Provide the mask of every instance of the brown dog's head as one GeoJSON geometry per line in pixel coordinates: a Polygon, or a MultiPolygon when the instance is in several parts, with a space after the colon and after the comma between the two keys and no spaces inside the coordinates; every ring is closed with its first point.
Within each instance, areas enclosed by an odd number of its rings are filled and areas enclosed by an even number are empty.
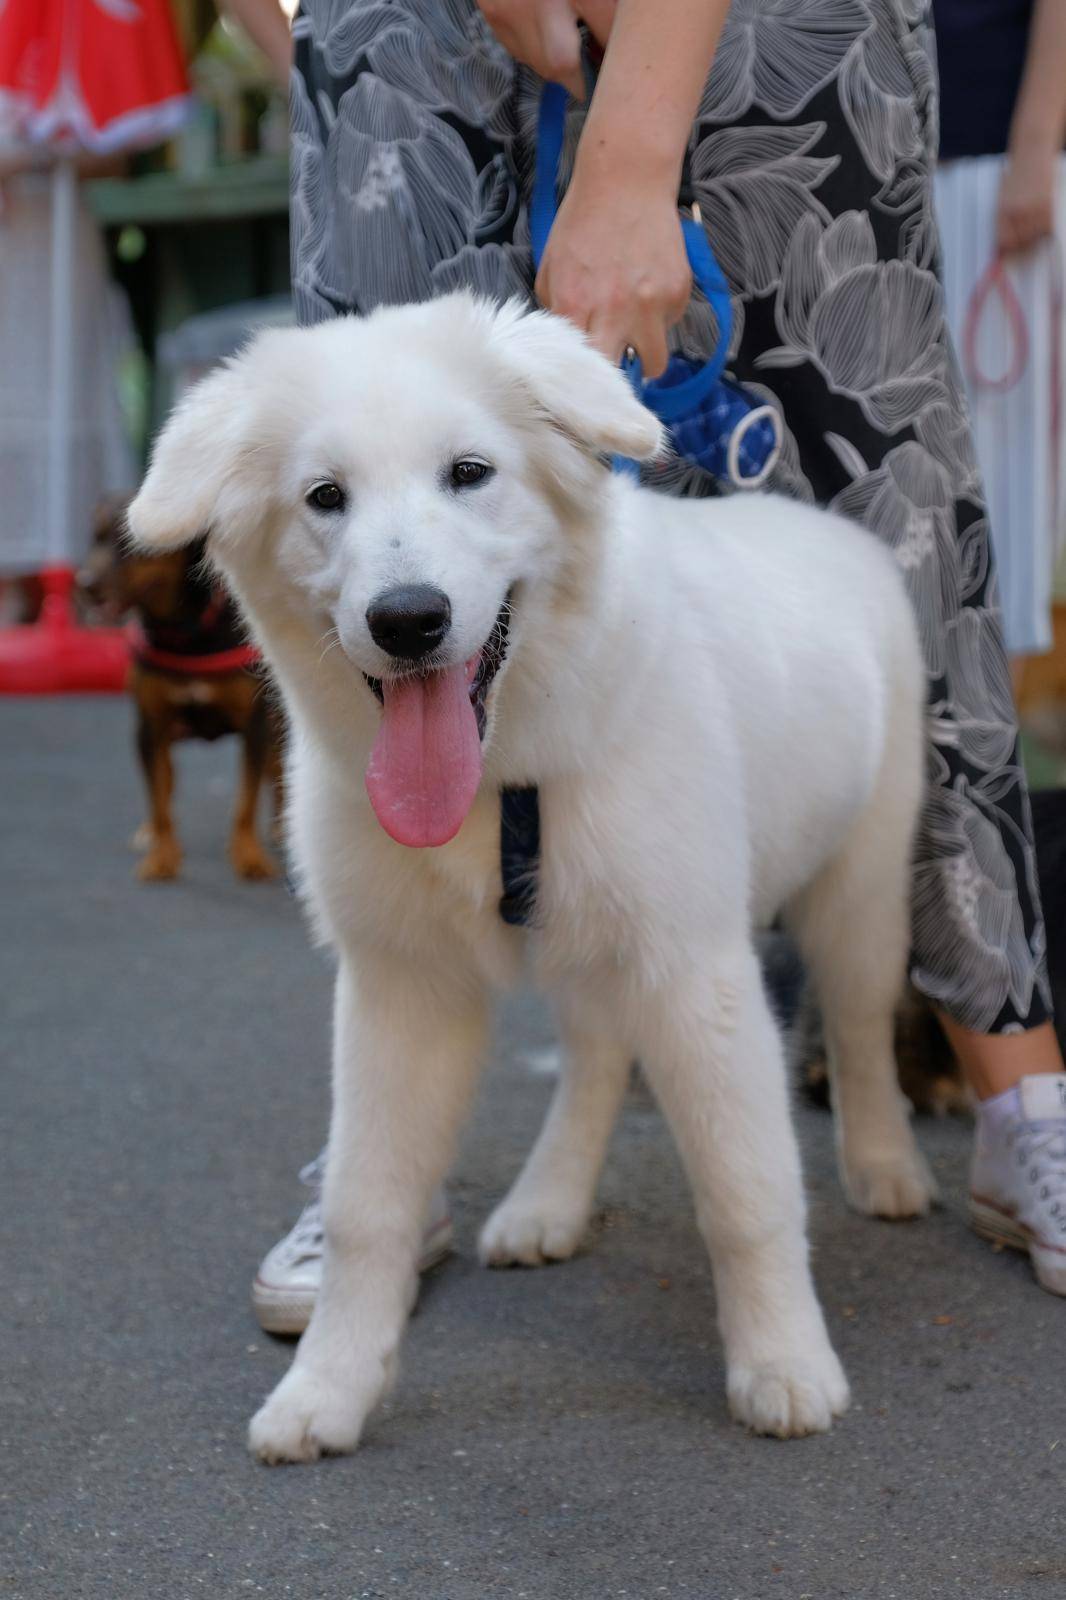
{"type": "Polygon", "coordinates": [[[127,533],[128,497],[106,499],[96,508],[93,543],[79,573],[79,587],[102,619],[113,623],[134,612],[146,619],[160,623],[179,619],[190,606],[191,589],[200,590],[203,586],[197,575],[204,559],[203,539],[181,549],[156,554],[133,548],[127,533]]]}

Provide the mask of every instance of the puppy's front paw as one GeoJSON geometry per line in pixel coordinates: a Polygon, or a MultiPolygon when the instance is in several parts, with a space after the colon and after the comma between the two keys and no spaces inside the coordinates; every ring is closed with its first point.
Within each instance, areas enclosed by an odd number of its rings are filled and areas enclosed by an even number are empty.
{"type": "Polygon", "coordinates": [[[784,1356],[747,1365],[730,1365],[727,1382],[728,1401],[733,1416],[755,1432],[786,1439],[829,1430],[833,1419],[846,1411],[850,1398],[849,1386],[838,1358],[827,1343],[821,1352],[784,1356]]]}
{"type": "Polygon", "coordinates": [[[852,1205],[864,1214],[889,1219],[905,1219],[927,1214],[938,1193],[936,1182],[924,1158],[915,1146],[894,1155],[881,1155],[857,1159],[849,1155],[842,1162],[842,1174],[845,1191],[852,1205]]]}
{"type": "Polygon", "coordinates": [[[537,1202],[508,1197],[493,1212],[482,1229],[479,1240],[479,1256],[484,1265],[496,1267],[515,1265],[537,1266],[570,1258],[581,1243],[589,1222],[585,1207],[563,1204],[556,1198],[537,1202]]]}
{"type": "Polygon", "coordinates": [[[348,1387],[296,1362],[250,1422],[248,1440],[251,1451],[267,1464],[315,1461],[322,1453],[345,1453],[356,1449],[369,1410],[385,1388],[385,1371],[371,1398],[360,1384],[348,1387]]]}

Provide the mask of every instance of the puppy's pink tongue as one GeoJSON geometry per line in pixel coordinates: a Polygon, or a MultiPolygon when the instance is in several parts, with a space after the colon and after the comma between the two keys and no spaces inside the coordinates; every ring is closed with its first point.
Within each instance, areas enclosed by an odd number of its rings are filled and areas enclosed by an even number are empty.
{"type": "Polygon", "coordinates": [[[470,699],[471,664],[382,685],[384,704],[380,727],[366,771],[366,787],[374,812],[385,831],[397,842],[412,847],[442,846],[459,831],[476,795],[482,772],[481,746],[474,709],[470,699]]]}

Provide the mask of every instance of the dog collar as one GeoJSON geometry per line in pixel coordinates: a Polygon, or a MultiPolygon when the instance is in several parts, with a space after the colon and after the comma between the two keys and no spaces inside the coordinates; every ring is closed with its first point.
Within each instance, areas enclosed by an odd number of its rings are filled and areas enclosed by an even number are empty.
{"type": "Polygon", "coordinates": [[[152,644],[139,622],[133,622],[128,626],[127,634],[133,659],[139,664],[150,668],[184,676],[219,676],[250,669],[261,661],[261,655],[257,647],[247,643],[226,649],[199,653],[167,650],[152,644]]]}

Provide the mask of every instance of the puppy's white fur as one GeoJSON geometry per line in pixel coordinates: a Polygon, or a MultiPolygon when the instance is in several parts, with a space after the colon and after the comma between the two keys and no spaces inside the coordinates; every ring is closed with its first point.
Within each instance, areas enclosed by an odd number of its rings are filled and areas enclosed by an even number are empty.
{"type": "Polygon", "coordinates": [[[762,990],[751,932],[784,910],[819,983],[831,1056],[843,1183],[859,1208],[892,1217],[926,1210],[933,1184],[913,1142],[892,1059],[892,1015],[907,947],[908,860],[922,780],[922,668],[911,611],[892,559],[871,537],[835,517],[776,498],[678,503],[606,471],[603,453],[653,458],[661,432],[619,374],[562,321],[459,297],[306,330],[268,333],[189,395],[163,432],[129,522],[138,543],[160,549],[211,528],[210,552],[235,589],[281,686],[292,724],[290,839],[315,925],[339,952],[323,1290],[290,1371],[251,1423],[251,1447],[269,1462],[354,1447],[395,1366],[428,1198],[447,1170],[485,1046],[488,991],[518,978],[527,946],[558,1006],[567,1060],[548,1119],[523,1173],[483,1230],[482,1255],[492,1265],[567,1257],[581,1241],[631,1058],[639,1055],[681,1149],[714,1268],[732,1412],[753,1429],[787,1436],[825,1429],[849,1397],[808,1273],[804,1199],[778,1035],[762,990]],[[364,680],[390,671],[364,620],[369,599],[396,582],[434,583],[451,597],[450,660],[467,660],[488,637],[504,596],[515,591],[509,656],[490,693],[483,788],[457,838],[439,850],[409,851],[386,837],[368,805],[363,775],[381,711],[364,680]],[[534,933],[507,929],[498,918],[500,785],[539,785],[543,851],[534,933]],[[472,454],[496,468],[492,478],[462,494],[448,487],[450,462],[472,454]],[[306,493],[325,477],[345,488],[343,512],[309,510],[306,493]]]}

